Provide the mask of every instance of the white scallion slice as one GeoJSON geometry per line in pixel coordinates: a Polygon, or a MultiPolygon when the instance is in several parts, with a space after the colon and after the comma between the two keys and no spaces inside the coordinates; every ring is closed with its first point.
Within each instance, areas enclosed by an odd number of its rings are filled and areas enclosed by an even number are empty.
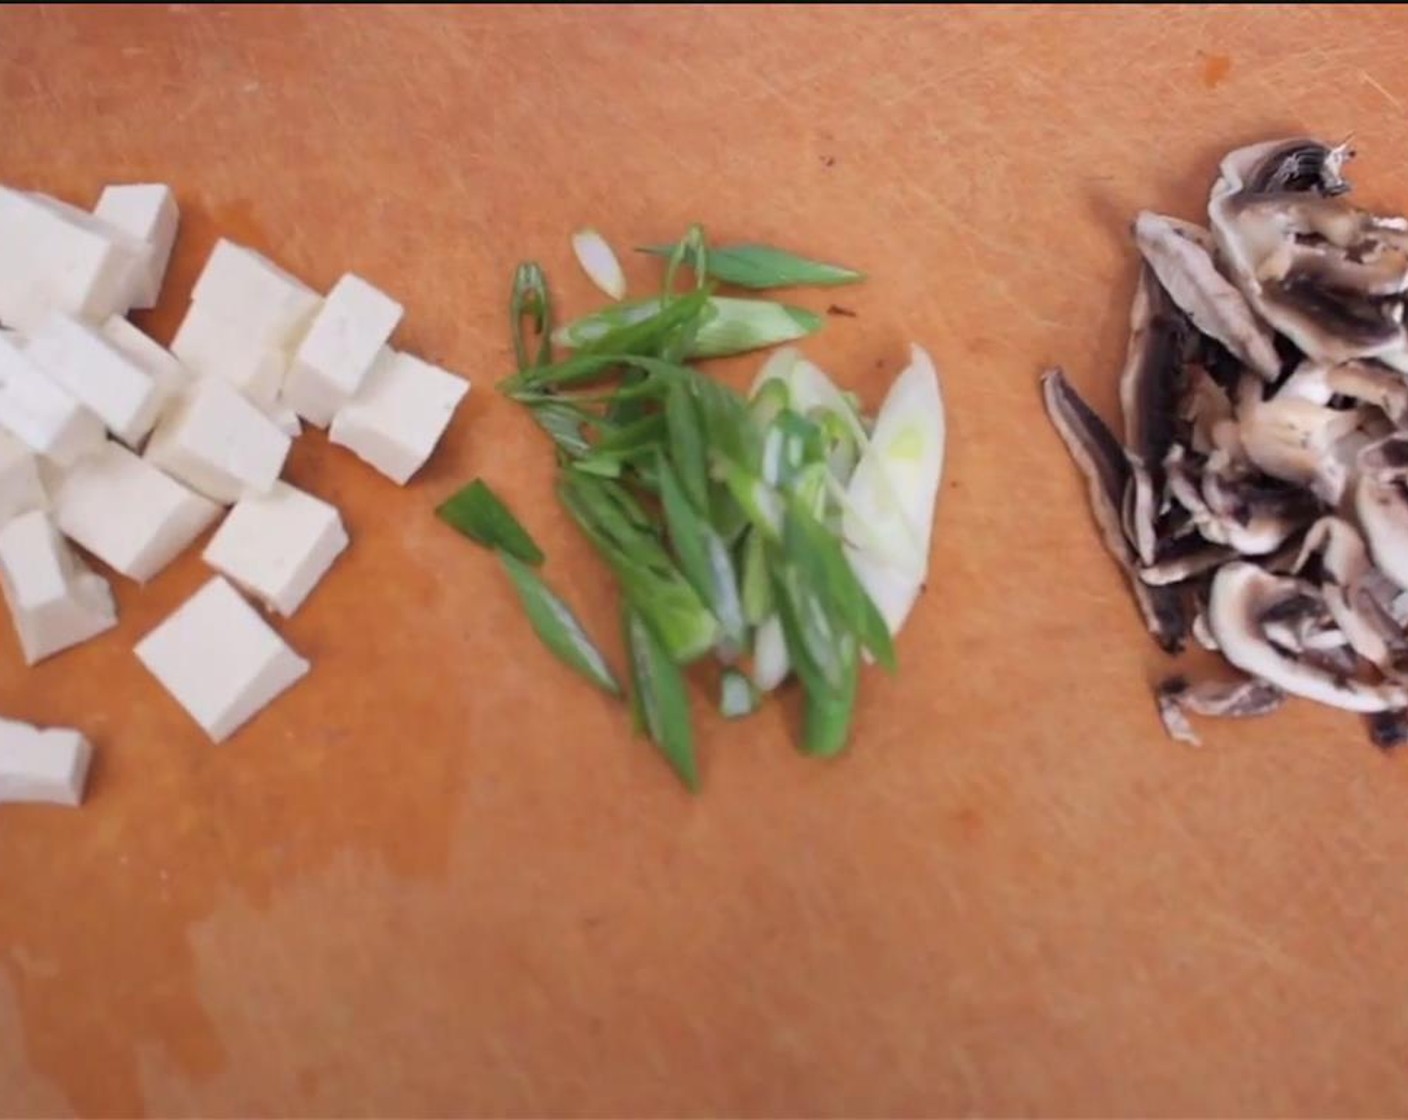
{"type": "Polygon", "coordinates": [[[848,557],[855,573],[895,634],[901,628],[927,576],[929,550],[945,453],[946,423],[938,376],[927,352],[913,345],[910,364],[894,381],[877,415],[870,443],[850,479],[843,521],[848,557]]]}
{"type": "Polygon", "coordinates": [[[621,301],[626,293],[626,279],[618,259],[611,247],[595,229],[585,229],[574,234],[572,238],[573,251],[584,272],[600,290],[613,300],[621,301]]]}

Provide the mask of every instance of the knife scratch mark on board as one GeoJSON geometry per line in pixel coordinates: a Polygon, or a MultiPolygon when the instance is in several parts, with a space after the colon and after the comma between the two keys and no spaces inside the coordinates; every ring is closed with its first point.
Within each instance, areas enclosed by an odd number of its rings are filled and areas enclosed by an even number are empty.
{"type": "Polygon", "coordinates": [[[1364,82],[1375,90],[1397,110],[1402,113],[1404,107],[1403,102],[1378,81],[1367,71],[1361,69],[1361,75],[1364,82]]]}

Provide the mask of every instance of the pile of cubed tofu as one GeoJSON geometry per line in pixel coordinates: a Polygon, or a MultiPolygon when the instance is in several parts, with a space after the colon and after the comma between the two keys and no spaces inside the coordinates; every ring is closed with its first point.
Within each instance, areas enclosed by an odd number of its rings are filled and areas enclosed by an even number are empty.
{"type": "MultiPolygon", "coordinates": [[[[219,521],[202,554],[213,577],[135,646],[139,661],[216,743],[224,740],[309,672],[309,664],[282,639],[266,615],[293,616],[348,545],[348,532],[333,505],[280,479],[292,441],[308,423],[397,483],[404,485],[428,460],[469,388],[468,381],[389,345],[404,308],[361,278],[345,274],[324,297],[253,249],[219,240],[199,276],[186,314],[168,350],[135,326],[127,314],[156,305],[180,219],[173,192],[159,184],[107,186],[92,213],[44,195],[0,188],[0,585],[25,663],[32,665],[110,630],[118,619],[109,581],[88,565],[91,556],[121,577],[145,584],[219,521]]],[[[83,734],[0,719],[0,801],[82,802],[91,750],[83,734]]]]}

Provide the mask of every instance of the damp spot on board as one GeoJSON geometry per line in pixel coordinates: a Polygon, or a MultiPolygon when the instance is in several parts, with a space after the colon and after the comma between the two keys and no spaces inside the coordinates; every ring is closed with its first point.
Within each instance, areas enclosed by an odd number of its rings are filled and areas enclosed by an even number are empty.
{"type": "Polygon", "coordinates": [[[1209,90],[1214,89],[1226,80],[1232,68],[1232,58],[1225,54],[1200,52],[1201,62],[1201,80],[1204,87],[1209,90]]]}

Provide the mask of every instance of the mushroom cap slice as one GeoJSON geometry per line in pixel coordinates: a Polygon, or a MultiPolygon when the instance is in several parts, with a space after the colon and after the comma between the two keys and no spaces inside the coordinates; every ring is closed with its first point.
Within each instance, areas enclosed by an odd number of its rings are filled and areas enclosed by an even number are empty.
{"type": "Polygon", "coordinates": [[[1350,153],[1344,146],[1332,148],[1311,140],[1285,140],[1237,150],[1226,157],[1208,203],[1216,245],[1248,303],[1274,328],[1289,338],[1310,358],[1331,365],[1359,358],[1380,357],[1392,364],[1408,363],[1408,338],[1403,331],[1401,302],[1383,297],[1401,294],[1408,285],[1408,246],[1399,223],[1362,212],[1337,197],[1349,189],[1340,172],[1350,153]]]}
{"type": "Polygon", "coordinates": [[[1124,423],[1126,452],[1134,469],[1134,490],[1130,520],[1132,539],[1143,563],[1153,563],[1156,535],[1153,524],[1157,513],[1156,495],[1163,490],[1162,463],[1177,434],[1179,404],[1184,382],[1182,356],[1188,323],[1147,264],[1141,268],[1130,314],[1130,333],[1120,385],[1120,397],[1124,423]]]}
{"type": "Polygon", "coordinates": [[[1179,419],[1189,427],[1188,443],[1191,450],[1206,456],[1219,449],[1235,456],[1241,453],[1234,403],[1221,385],[1201,365],[1191,364],[1186,367],[1184,392],[1179,408],[1179,419]]]}
{"type": "Polygon", "coordinates": [[[1327,516],[1315,522],[1307,532],[1294,567],[1296,573],[1304,572],[1313,556],[1318,558],[1321,570],[1330,581],[1340,586],[1348,586],[1362,580],[1369,572],[1372,566],[1362,538],[1350,523],[1339,517],[1327,516]]]}
{"type": "Polygon", "coordinates": [[[1211,233],[1191,223],[1146,211],[1139,214],[1134,225],[1135,240],[1145,260],[1169,296],[1202,333],[1217,340],[1268,382],[1278,377],[1281,363],[1270,330],[1255,316],[1241,292],[1221,274],[1213,258],[1214,244],[1211,233]]]}
{"type": "Polygon", "coordinates": [[[1375,564],[1381,571],[1401,587],[1408,587],[1408,482],[1408,436],[1393,436],[1364,447],[1358,458],[1358,476],[1354,498],[1354,512],[1375,564]]]}
{"type": "Polygon", "coordinates": [[[1277,647],[1266,635],[1263,618],[1279,604],[1305,596],[1305,585],[1299,581],[1270,575],[1251,563],[1239,561],[1222,566],[1214,577],[1209,608],[1209,625],[1224,655],[1233,665],[1290,693],[1343,709],[1368,713],[1408,707],[1408,694],[1400,685],[1389,683],[1373,685],[1333,674],[1277,647]]]}
{"type": "Polygon", "coordinates": [[[1261,556],[1273,553],[1318,516],[1320,511],[1319,502],[1305,490],[1268,477],[1221,453],[1214,453],[1203,468],[1200,487],[1205,513],[1200,529],[1208,540],[1229,545],[1244,556],[1261,556]]]}
{"type": "Polygon", "coordinates": [[[1180,540],[1157,559],[1154,564],[1139,567],[1139,577],[1147,584],[1158,586],[1180,583],[1191,578],[1204,574],[1237,557],[1237,552],[1225,546],[1209,543],[1195,535],[1180,540]]]}
{"type": "Polygon", "coordinates": [[[1325,375],[1327,387],[1332,393],[1348,397],[1379,409],[1396,425],[1402,426],[1408,418],[1408,384],[1400,373],[1372,361],[1343,363],[1329,369],[1325,375]]]}
{"type": "Polygon", "coordinates": [[[1333,447],[1359,429],[1362,418],[1358,411],[1331,409],[1296,396],[1278,395],[1269,400],[1248,401],[1240,410],[1238,424],[1241,448],[1249,460],[1269,476],[1307,487],[1328,506],[1338,504],[1348,480],[1348,471],[1333,453],[1333,447]]]}
{"type": "Polygon", "coordinates": [[[1183,595],[1172,587],[1148,587],[1138,578],[1133,551],[1122,527],[1122,507],[1132,472],[1122,448],[1106,426],[1073,389],[1060,369],[1051,369],[1042,378],[1043,399],[1050,419],[1072,459],[1086,480],[1089,504],[1107,550],[1124,570],[1149,631],[1168,653],[1181,650],[1190,625],[1183,595]]]}
{"type": "Polygon", "coordinates": [[[1402,426],[1408,419],[1408,382],[1400,372],[1376,361],[1355,361],[1328,366],[1307,361],[1302,363],[1277,391],[1277,399],[1292,397],[1325,407],[1337,396],[1347,398],[1380,411],[1395,426],[1402,426]]]}
{"type": "Polygon", "coordinates": [[[1246,190],[1254,194],[1267,194],[1312,192],[1331,197],[1348,192],[1349,186],[1343,176],[1343,166],[1355,155],[1346,143],[1332,147],[1310,137],[1289,137],[1249,145],[1229,152],[1220,163],[1221,176],[1239,190],[1246,190]]]}
{"type": "Polygon", "coordinates": [[[1209,680],[1193,683],[1178,675],[1165,681],[1158,687],[1156,694],[1161,718],[1170,736],[1195,746],[1202,744],[1187,718],[1187,712],[1208,717],[1243,718],[1257,717],[1276,711],[1284,704],[1287,693],[1267,681],[1251,678],[1230,682],[1209,680]]]}

